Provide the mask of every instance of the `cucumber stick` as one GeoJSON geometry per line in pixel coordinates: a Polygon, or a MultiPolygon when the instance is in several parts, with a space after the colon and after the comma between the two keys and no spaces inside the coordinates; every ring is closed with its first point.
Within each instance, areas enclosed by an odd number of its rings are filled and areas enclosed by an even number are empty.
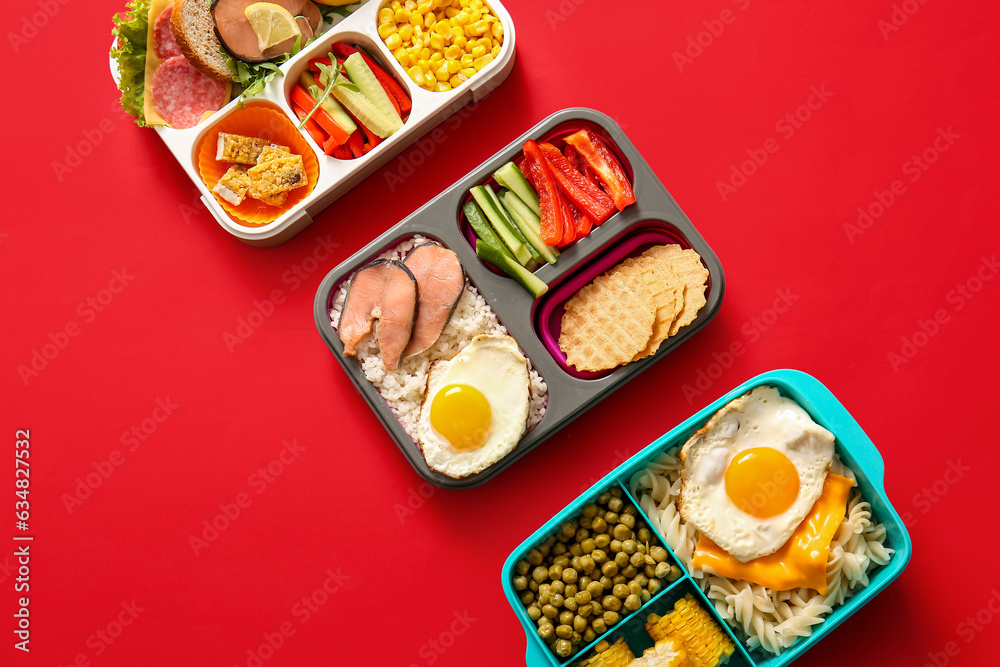
{"type": "Polygon", "coordinates": [[[463,205],[462,209],[465,214],[467,220],[477,236],[482,241],[497,248],[512,259],[516,259],[507,247],[505,243],[499,238],[490,226],[483,212],[474,200],[470,200],[463,205]]]}
{"type": "Polygon", "coordinates": [[[401,128],[402,122],[386,92],[360,53],[353,53],[345,61],[343,66],[349,78],[360,90],[363,95],[369,99],[379,111],[387,117],[395,119],[401,128]]]}
{"type": "Polygon", "coordinates": [[[540,203],[537,194],[534,189],[524,176],[520,169],[512,162],[507,162],[493,174],[498,184],[514,193],[534,212],[536,216],[541,216],[540,203]]]}
{"type": "MultiPolygon", "coordinates": [[[[357,125],[351,117],[336,100],[327,97],[321,108],[329,114],[339,127],[340,127],[350,134],[357,130],[357,125]]],[[[322,93],[315,78],[311,72],[305,71],[300,76],[300,83],[315,100],[319,99],[322,93]]],[[[306,109],[307,112],[311,110],[306,109]]]]}
{"type": "MultiPolygon", "coordinates": [[[[528,239],[517,225],[503,206],[497,194],[492,188],[483,186],[485,193],[489,198],[493,204],[493,208],[499,212],[516,237],[523,243],[527,244],[527,248],[533,260],[541,261],[541,256],[537,249],[529,243],[528,239]]],[[[530,270],[534,270],[534,268],[526,264],[530,270]]]]}
{"type": "Polygon", "coordinates": [[[509,190],[503,190],[499,196],[501,203],[515,223],[520,229],[529,242],[539,253],[542,259],[551,264],[555,264],[560,252],[555,248],[547,245],[540,237],[540,219],[519,197],[509,190]]]}
{"type": "Polygon", "coordinates": [[[479,239],[476,245],[476,253],[478,257],[502,270],[514,279],[536,298],[546,293],[548,289],[548,285],[497,248],[479,239]]]}
{"type": "Polygon", "coordinates": [[[514,225],[508,221],[506,214],[494,202],[487,191],[493,191],[483,186],[474,186],[470,191],[475,201],[482,209],[486,217],[496,234],[506,245],[516,260],[522,265],[527,264],[532,257],[531,253],[528,249],[526,241],[514,233],[514,225]]]}
{"type": "MultiPolygon", "coordinates": [[[[362,93],[353,91],[340,84],[333,88],[332,95],[363,124],[382,139],[386,138],[402,127],[402,122],[394,113],[388,116],[384,114],[362,93]]],[[[326,74],[321,74],[320,81],[323,86],[328,85],[326,74]]],[[[338,82],[350,82],[342,73],[338,78],[338,82]]]]}

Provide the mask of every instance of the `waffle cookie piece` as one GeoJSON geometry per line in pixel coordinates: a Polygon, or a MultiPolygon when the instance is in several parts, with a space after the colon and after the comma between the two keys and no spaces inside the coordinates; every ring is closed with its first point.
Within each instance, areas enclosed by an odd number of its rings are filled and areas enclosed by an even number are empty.
{"type": "Polygon", "coordinates": [[[597,643],[594,648],[597,654],[578,663],[574,667],[626,667],[635,663],[635,657],[628,645],[625,642],[623,637],[613,644],[609,644],[606,640],[597,643]]]}
{"type": "Polygon", "coordinates": [[[248,173],[250,177],[250,196],[259,200],[306,185],[307,179],[301,155],[289,155],[285,157],[277,157],[264,161],[249,169],[248,173]]]}
{"type": "Polygon", "coordinates": [[[219,180],[217,184],[213,187],[212,192],[234,205],[239,206],[247,195],[250,185],[250,178],[247,173],[249,167],[239,164],[232,164],[219,180]]]}
{"type": "Polygon", "coordinates": [[[700,255],[692,249],[682,249],[678,244],[653,246],[643,253],[642,257],[651,257],[669,266],[680,278],[684,285],[684,302],[681,310],[670,327],[669,335],[675,335],[679,329],[693,322],[699,312],[707,303],[705,296],[706,284],[709,274],[702,263],[700,255]]]}
{"type": "Polygon", "coordinates": [[[656,310],[649,288],[639,275],[627,272],[612,272],[600,276],[576,293],[565,303],[558,346],[567,356],[567,363],[582,371],[599,371],[612,369],[629,362],[647,346],[653,334],[656,310]]]}
{"type": "Polygon", "coordinates": [[[219,132],[216,159],[220,161],[253,166],[257,164],[257,159],[264,147],[270,143],[266,140],[242,135],[219,132]]]}
{"type": "Polygon", "coordinates": [[[652,613],[647,617],[646,630],[656,643],[672,639],[680,644],[693,667],[713,667],[726,662],[735,650],[735,646],[706,610],[699,605],[692,595],[689,594],[675,602],[673,611],[662,617],[652,613]]]}
{"type": "Polygon", "coordinates": [[[644,256],[626,259],[613,270],[637,275],[648,287],[656,309],[652,335],[644,350],[640,351],[632,360],[638,360],[654,354],[662,342],[668,338],[672,324],[683,307],[684,284],[668,263],[660,261],[654,257],[644,256]]]}

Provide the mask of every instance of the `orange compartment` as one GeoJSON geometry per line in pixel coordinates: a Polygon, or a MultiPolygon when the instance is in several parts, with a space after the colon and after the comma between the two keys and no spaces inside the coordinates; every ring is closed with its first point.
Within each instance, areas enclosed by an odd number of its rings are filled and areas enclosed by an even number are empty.
{"type": "Polygon", "coordinates": [[[300,132],[283,112],[267,103],[248,103],[245,108],[237,109],[217,122],[201,139],[196,152],[196,162],[199,173],[207,187],[212,190],[229,167],[229,163],[216,160],[217,138],[219,131],[264,139],[272,143],[289,147],[292,152],[302,156],[308,185],[290,191],[284,206],[277,207],[246,197],[240,205],[236,206],[214,194],[215,198],[235,222],[250,227],[257,227],[274,221],[309,195],[316,185],[318,178],[318,162],[314,153],[300,132]]]}

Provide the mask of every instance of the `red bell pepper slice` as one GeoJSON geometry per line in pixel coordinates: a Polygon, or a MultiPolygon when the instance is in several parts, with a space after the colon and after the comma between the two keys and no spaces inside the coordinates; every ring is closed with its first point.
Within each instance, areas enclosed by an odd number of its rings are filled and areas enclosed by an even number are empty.
{"type": "Polygon", "coordinates": [[[570,202],[569,204],[573,220],[575,234],[577,239],[583,238],[588,235],[595,224],[594,220],[580,210],[570,202]]]}
{"type": "Polygon", "coordinates": [[[578,151],[581,158],[597,173],[614,202],[619,211],[636,201],[632,187],[621,166],[600,139],[588,128],[584,128],[566,137],[566,142],[571,145],[578,151]]]}
{"type": "MultiPolygon", "coordinates": [[[[329,140],[326,135],[314,119],[310,118],[304,126],[317,145],[325,148],[325,142],[329,140]]],[[[300,121],[307,116],[308,111],[303,109],[297,104],[293,103],[292,106],[293,110],[300,121]]]]}
{"type": "Polygon", "coordinates": [[[354,158],[353,154],[346,144],[345,145],[341,145],[335,148],[332,154],[333,157],[344,160],[349,160],[354,158]]]}
{"type": "MultiPolygon", "coordinates": [[[[346,131],[338,125],[332,117],[323,109],[319,107],[312,115],[311,120],[315,120],[317,124],[339,144],[345,143],[348,139],[348,135],[346,131]]],[[[307,110],[307,113],[316,106],[316,100],[301,86],[297,85],[292,88],[291,98],[292,102],[307,110]]]]}
{"type": "Polygon", "coordinates": [[[615,211],[615,204],[607,194],[584,177],[580,172],[573,168],[560,151],[552,144],[541,142],[539,147],[560,189],[573,204],[578,209],[599,224],[607,220],[615,211]]]}
{"type": "Polygon", "coordinates": [[[561,194],[557,187],[556,194],[559,201],[560,215],[563,227],[563,233],[559,245],[561,247],[571,244],[577,239],[577,236],[572,209],[572,204],[566,197],[561,194]]]}
{"type": "Polygon", "coordinates": [[[555,247],[560,244],[564,236],[564,227],[560,203],[562,199],[550,170],[545,161],[537,144],[530,140],[523,145],[525,175],[537,192],[539,196],[541,215],[541,238],[547,245],[555,247]]]}
{"type": "Polygon", "coordinates": [[[586,162],[580,159],[578,151],[570,144],[566,144],[563,149],[563,153],[567,160],[572,166],[583,174],[585,178],[599,188],[603,188],[602,183],[595,173],[586,162]]]}
{"type": "Polygon", "coordinates": [[[354,158],[357,158],[362,156],[364,152],[364,141],[362,137],[361,129],[360,128],[350,135],[347,144],[354,158]]]}

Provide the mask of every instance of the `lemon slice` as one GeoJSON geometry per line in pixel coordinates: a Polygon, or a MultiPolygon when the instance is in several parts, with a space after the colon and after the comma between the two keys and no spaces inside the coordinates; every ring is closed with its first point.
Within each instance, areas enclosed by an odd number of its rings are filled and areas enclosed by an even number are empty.
{"type": "Polygon", "coordinates": [[[267,2],[259,2],[248,5],[244,12],[257,38],[259,50],[263,51],[288,39],[300,36],[301,32],[292,14],[282,6],[267,2]]]}

